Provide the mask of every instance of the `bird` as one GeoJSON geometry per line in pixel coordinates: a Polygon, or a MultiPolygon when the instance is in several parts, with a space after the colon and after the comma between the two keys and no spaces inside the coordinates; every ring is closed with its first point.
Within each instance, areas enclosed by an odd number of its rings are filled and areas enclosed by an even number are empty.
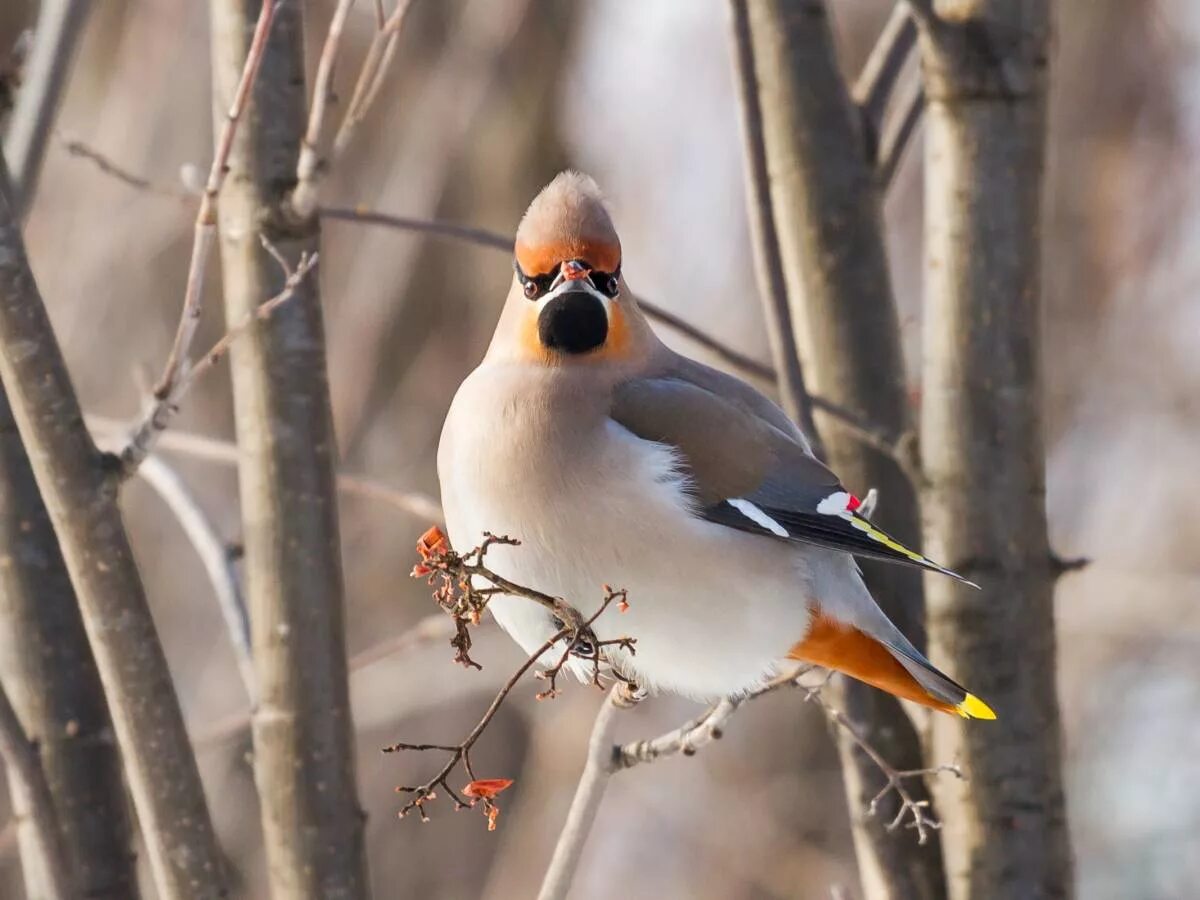
{"type": "MultiPolygon", "coordinates": [[[[620,584],[629,599],[624,615],[597,617],[591,629],[600,643],[632,635],[637,645],[606,645],[607,664],[646,692],[668,692],[703,701],[740,696],[803,664],[819,665],[926,707],[968,718],[995,719],[991,707],[935,667],[890,620],[870,595],[854,557],[879,558],[967,580],[901,544],[861,515],[860,502],[817,457],[805,436],[777,405],[749,384],[667,348],[653,331],[623,275],[621,241],[597,183],[585,174],[565,170],[532,199],[515,232],[512,282],[486,355],[455,392],[440,436],[437,464],[448,537],[456,549],[477,546],[485,533],[504,534],[521,543],[489,547],[488,566],[500,576],[567,601],[583,615],[604,584],[620,584]]],[[[522,597],[494,593],[487,602],[493,617],[527,653],[534,654],[563,627],[551,611],[522,597]]],[[[586,660],[572,659],[568,666],[582,679],[592,672],[586,660]]]]}

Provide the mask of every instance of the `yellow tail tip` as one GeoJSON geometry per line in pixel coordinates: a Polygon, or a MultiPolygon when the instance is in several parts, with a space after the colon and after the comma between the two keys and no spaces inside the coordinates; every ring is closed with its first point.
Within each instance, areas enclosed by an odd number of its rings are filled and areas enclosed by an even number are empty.
{"type": "Polygon", "coordinates": [[[963,718],[973,718],[987,720],[993,720],[997,718],[995,712],[985,703],[977,697],[968,693],[963,701],[957,705],[956,710],[963,718]]]}

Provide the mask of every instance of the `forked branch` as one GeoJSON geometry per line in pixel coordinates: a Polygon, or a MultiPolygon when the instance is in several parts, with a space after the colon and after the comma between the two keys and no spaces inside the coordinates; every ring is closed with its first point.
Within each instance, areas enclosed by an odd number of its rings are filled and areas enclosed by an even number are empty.
{"type": "Polygon", "coordinates": [[[591,626],[615,602],[622,611],[628,607],[625,591],[604,586],[605,595],[598,609],[587,619],[560,599],[515,583],[491,571],[483,561],[489,549],[496,545],[518,546],[515,539],[485,534],[482,544],[462,555],[452,550],[441,530],[435,527],[426,532],[417,545],[422,560],[413,570],[414,577],[427,577],[435,587],[434,597],[455,623],[455,634],[450,643],[456,649],[455,661],[468,667],[483,668],[468,655],[471,644],[469,627],[478,624],[489,599],[497,593],[523,597],[547,608],[562,626],[526,659],[505,682],[473,730],[456,745],[398,742],[382,749],[386,753],[405,751],[435,751],[450,754],[440,770],[422,785],[397,787],[396,791],[413,796],[397,813],[401,818],[416,809],[423,822],[429,819],[424,805],[436,798],[439,787],[455,802],[455,809],[472,808],[482,799],[489,830],[494,830],[499,810],[493,797],[512,783],[507,779],[478,779],[469,754],[521,678],[550,651],[562,645],[557,661],[537,675],[548,682],[548,687],[536,695],[538,700],[552,699],[560,693],[556,681],[572,657],[585,659],[591,666],[591,682],[600,687],[602,673],[609,667],[604,648],[614,645],[629,653],[635,653],[635,639],[626,637],[610,640],[598,640],[591,626]],[[451,787],[448,780],[460,763],[471,781],[459,794],[451,787]]]}

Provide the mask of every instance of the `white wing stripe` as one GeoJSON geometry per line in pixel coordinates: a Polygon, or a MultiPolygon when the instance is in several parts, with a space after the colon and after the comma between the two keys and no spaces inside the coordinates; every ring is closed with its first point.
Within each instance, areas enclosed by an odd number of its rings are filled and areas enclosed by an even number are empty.
{"type": "Polygon", "coordinates": [[[725,501],[731,506],[760,527],[765,529],[777,536],[787,538],[791,535],[777,522],[752,503],[740,498],[733,498],[725,501]]]}

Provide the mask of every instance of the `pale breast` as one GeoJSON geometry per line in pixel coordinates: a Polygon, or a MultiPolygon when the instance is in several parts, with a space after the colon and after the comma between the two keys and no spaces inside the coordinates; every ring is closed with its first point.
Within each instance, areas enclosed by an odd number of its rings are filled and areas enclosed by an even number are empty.
{"type": "MultiPolygon", "coordinates": [[[[522,392],[520,379],[498,378],[465,382],[448,420],[438,458],[451,543],[462,550],[476,545],[485,530],[522,540],[520,547],[497,547],[488,554],[489,565],[510,579],[569,600],[585,616],[599,608],[606,584],[629,590],[630,611],[606,613],[595,629],[602,639],[630,635],[638,638],[637,654],[627,660],[631,674],[649,684],[704,698],[736,692],[763,678],[807,628],[806,575],[801,555],[781,543],[733,531],[691,516],[692,503],[671,448],[640,439],[579,398],[545,392],[535,395],[522,392]]],[[[530,652],[553,633],[556,625],[541,608],[524,599],[496,597],[491,606],[498,621],[530,652]]]]}

